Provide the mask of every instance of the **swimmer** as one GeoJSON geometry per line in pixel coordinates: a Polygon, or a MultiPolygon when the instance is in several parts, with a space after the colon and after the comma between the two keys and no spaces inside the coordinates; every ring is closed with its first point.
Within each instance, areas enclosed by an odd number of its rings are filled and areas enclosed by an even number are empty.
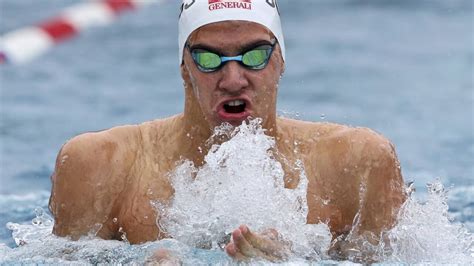
{"type": "MultiPolygon", "coordinates": [[[[55,219],[53,234],[78,239],[99,225],[103,225],[96,235],[104,239],[123,239],[125,231],[129,242],[133,244],[171,237],[160,231],[156,224],[157,213],[149,201],[169,201],[175,192],[167,176],[182,159],[190,160],[200,167],[208,151],[206,143],[217,126],[227,122],[235,127],[252,117],[262,119],[262,125],[276,142],[275,148],[288,162],[303,161],[308,182],[307,196],[308,206],[307,223],[327,223],[334,238],[342,239],[330,248],[334,258],[343,258],[358,246],[343,240],[347,233],[377,236],[394,225],[398,210],[405,199],[404,184],[393,145],[384,137],[367,128],[355,128],[336,124],[307,122],[278,117],[276,113],[278,84],[285,69],[285,47],[278,7],[275,0],[244,1],[240,0],[219,2],[187,0],[183,3],[179,21],[179,63],[184,85],[185,97],[183,113],[167,118],[134,125],[122,126],[99,132],[82,134],[68,141],[59,152],[52,178],[52,190],[49,207],[55,219]],[[300,153],[294,154],[296,142],[300,153]],[[357,228],[351,228],[357,219],[357,228]]],[[[226,253],[237,261],[256,257],[273,261],[284,260],[289,254],[288,244],[280,240],[276,231],[271,228],[264,232],[255,232],[243,224],[232,232],[230,241],[225,247],[226,253]]],[[[298,185],[299,177],[280,157],[285,172],[285,187],[292,189],[298,185]]],[[[309,57],[312,48],[308,47],[309,57]]]]}

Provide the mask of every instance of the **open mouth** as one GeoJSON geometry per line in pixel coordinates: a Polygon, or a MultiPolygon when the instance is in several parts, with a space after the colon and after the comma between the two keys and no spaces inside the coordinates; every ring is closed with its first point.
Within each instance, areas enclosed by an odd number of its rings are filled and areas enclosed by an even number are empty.
{"type": "Polygon", "coordinates": [[[221,121],[225,121],[227,122],[240,124],[240,122],[248,118],[251,114],[251,102],[244,98],[234,99],[225,101],[220,103],[217,109],[217,113],[221,121]]]}
{"type": "Polygon", "coordinates": [[[224,104],[224,108],[225,112],[232,114],[236,114],[244,112],[246,108],[246,104],[245,101],[241,100],[232,100],[234,101],[230,101],[224,104]]]}

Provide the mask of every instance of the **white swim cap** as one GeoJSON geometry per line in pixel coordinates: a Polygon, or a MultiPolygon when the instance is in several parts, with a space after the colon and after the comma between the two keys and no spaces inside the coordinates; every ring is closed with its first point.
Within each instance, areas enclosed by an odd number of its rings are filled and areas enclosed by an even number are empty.
{"type": "Polygon", "coordinates": [[[283,60],[285,60],[285,46],[278,7],[277,0],[183,0],[179,22],[179,62],[181,65],[183,58],[183,51],[188,38],[194,30],[211,23],[232,20],[240,20],[258,23],[266,27],[274,34],[278,41],[281,49],[283,60]]]}

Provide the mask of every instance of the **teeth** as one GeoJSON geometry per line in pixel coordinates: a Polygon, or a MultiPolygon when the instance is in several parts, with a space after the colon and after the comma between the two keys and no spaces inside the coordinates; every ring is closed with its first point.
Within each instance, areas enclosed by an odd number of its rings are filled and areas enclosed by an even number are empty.
{"type": "Polygon", "coordinates": [[[243,105],[244,103],[244,101],[240,100],[233,100],[235,101],[231,101],[226,104],[229,106],[236,106],[243,105]]]}

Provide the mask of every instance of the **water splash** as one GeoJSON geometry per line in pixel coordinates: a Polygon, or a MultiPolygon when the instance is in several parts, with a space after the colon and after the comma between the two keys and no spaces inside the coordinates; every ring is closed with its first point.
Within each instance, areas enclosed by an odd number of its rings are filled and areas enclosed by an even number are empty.
{"type": "Polygon", "coordinates": [[[171,203],[167,205],[154,202],[162,215],[159,226],[175,239],[191,246],[219,249],[226,236],[241,224],[247,224],[254,232],[272,228],[280,232],[283,238],[293,243],[292,249],[298,256],[320,260],[330,244],[331,236],[326,224],[311,225],[305,224],[308,210],[306,199],[307,180],[302,166],[301,168],[300,183],[296,189],[284,189],[284,173],[281,165],[274,157],[275,140],[266,135],[259,119],[255,119],[234,129],[227,126],[217,128],[212,139],[224,134],[230,140],[219,145],[213,145],[205,158],[205,164],[199,168],[195,167],[191,161],[185,161],[176,168],[171,178],[175,193],[171,203]]]}
{"type": "Polygon", "coordinates": [[[12,237],[17,245],[22,246],[31,243],[38,242],[42,242],[43,237],[52,231],[53,222],[51,217],[41,208],[37,207],[34,211],[36,217],[32,221],[32,226],[19,224],[10,222],[6,224],[7,228],[12,231],[12,237]]]}
{"type": "Polygon", "coordinates": [[[385,255],[381,255],[381,260],[389,262],[420,263],[434,263],[447,264],[468,265],[474,263],[474,239],[472,233],[463,225],[459,223],[454,223],[448,212],[448,192],[444,187],[440,180],[435,180],[434,182],[427,185],[428,195],[426,202],[420,203],[413,194],[405,203],[400,210],[397,225],[391,230],[387,232],[385,236],[389,241],[391,249],[391,254],[385,255]]]}
{"type": "Polygon", "coordinates": [[[8,223],[7,226],[12,232],[12,236],[18,246],[17,248],[10,248],[0,242],[0,265],[36,264],[57,265],[81,265],[90,264],[95,265],[124,264],[141,265],[145,264],[156,250],[161,249],[167,249],[172,250],[174,254],[190,265],[194,265],[197,263],[211,264],[211,262],[216,262],[222,264],[228,264],[232,261],[223,254],[212,254],[201,251],[192,250],[190,247],[171,239],[147,243],[139,245],[130,245],[127,241],[103,240],[95,237],[96,232],[103,225],[97,224],[95,227],[87,236],[83,237],[77,241],[73,241],[67,238],[57,237],[52,234],[53,221],[49,215],[40,207],[35,210],[36,215],[31,224],[26,224],[8,223]]]}
{"type": "Polygon", "coordinates": [[[440,181],[436,180],[427,185],[428,197],[426,201],[422,202],[416,198],[414,187],[410,184],[407,188],[409,197],[399,211],[396,225],[391,229],[384,232],[378,237],[372,234],[356,235],[349,234],[346,238],[342,237],[340,239],[357,245],[358,249],[354,249],[349,255],[349,259],[357,261],[366,259],[368,253],[376,261],[387,263],[406,264],[431,264],[472,265],[474,261],[474,239],[472,233],[462,224],[453,222],[448,212],[448,193],[440,181]],[[375,239],[378,244],[373,245],[375,239]]]}
{"type": "MultiPolygon", "coordinates": [[[[172,250],[175,255],[183,260],[184,265],[232,265],[232,261],[221,250],[210,250],[194,248],[184,243],[170,239],[147,243],[140,245],[130,245],[120,241],[99,239],[86,237],[78,241],[72,241],[66,238],[57,237],[51,234],[53,224],[52,220],[44,221],[40,224],[32,222],[28,224],[7,223],[19,247],[10,248],[0,242],[0,265],[19,264],[64,264],[73,265],[96,264],[143,264],[157,248],[166,248],[172,250]]],[[[398,224],[391,230],[384,234],[384,242],[377,246],[371,246],[377,253],[381,265],[406,264],[431,264],[472,265],[474,260],[473,236],[463,225],[451,222],[447,213],[446,192],[438,180],[428,186],[428,199],[424,202],[420,202],[413,194],[403,206],[400,212],[398,224]]],[[[315,263],[323,265],[352,265],[350,261],[338,261],[322,260],[315,263]]],[[[300,258],[292,258],[287,265],[303,265],[309,263],[300,258]]],[[[366,240],[365,245],[371,245],[366,240]]],[[[267,262],[259,265],[268,265],[267,262]]]]}
{"type": "MultiPolygon", "coordinates": [[[[301,182],[295,190],[285,189],[283,183],[284,174],[281,165],[274,157],[274,139],[265,135],[265,130],[261,128],[259,120],[254,120],[235,129],[230,127],[223,128],[215,134],[226,134],[231,140],[212,147],[202,167],[195,167],[190,161],[183,161],[170,176],[176,193],[171,203],[166,204],[154,203],[168,215],[159,226],[176,238],[137,245],[131,245],[125,241],[100,240],[94,237],[102,225],[97,224],[88,236],[76,241],[51,235],[53,222],[47,212],[39,208],[35,210],[35,217],[29,224],[7,223],[17,247],[12,248],[0,243],[0,264],[117,264],[143,264],[157,248],[168,248],[187,265],[206,265],[213,264],[228,265],[233,262],[220,248],[228,233],[242,223],[248,224],[255,231],[270,228],[278,229],[283,237],[292,242],[297,257],[290,259],[289,264],[305,264],[303,257],[310,257],[320,264],[350,264],[350,261],[339,262],[329,261],[325,256],[331,239],[326,225],[306,225],[306,178],[303,165],[299,161],[300,177],[301,182]]],[[[383,264],[413,264],[422,263],[470,265],[474,264],[473,234],[461,224],[453,222],[448,212],[447,200],[449,193],[437,179],[427,186],[428,196],[424,203],[417,199],[412,185],[407,188],[410,196],[400,210],[397,225],[389,231],[383,233],[378,244],[374,245],[367,239],[354,237],[353,241],[358,241],[365,251],[370,251],[383,264]]],[[[2,202],[0,197],[0,207],[22,203],[18,198],[2,202]]],[[[30,202],[47,201],[42,195],[30,198],[30,202]]],[[[468,197],[473,194],[462,194],[468,197]]]]}

